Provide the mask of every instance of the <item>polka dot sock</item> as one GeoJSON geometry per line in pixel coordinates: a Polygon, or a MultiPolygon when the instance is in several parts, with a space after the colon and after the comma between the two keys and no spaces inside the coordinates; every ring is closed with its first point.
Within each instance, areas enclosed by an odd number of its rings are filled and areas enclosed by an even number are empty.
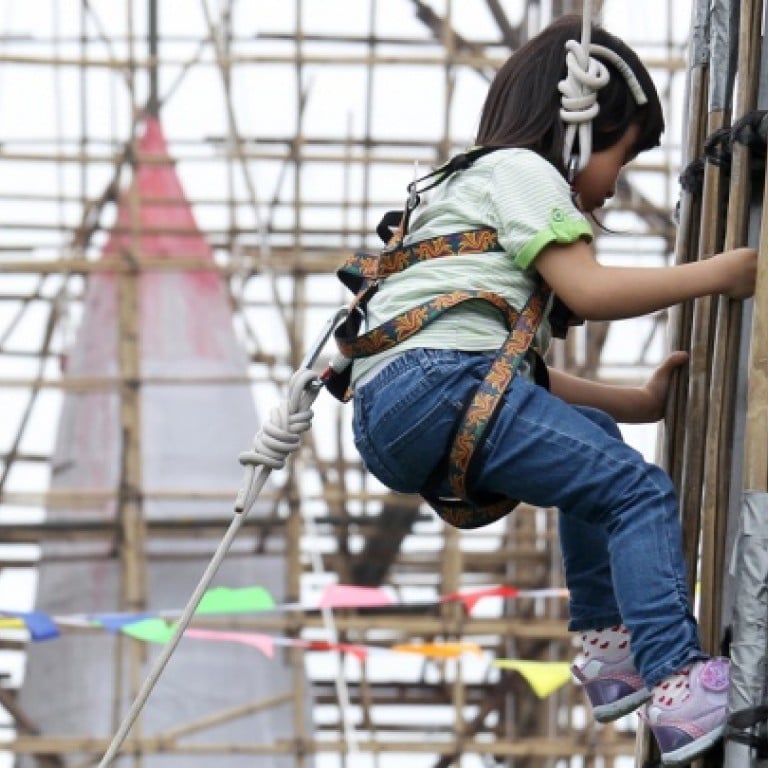
{"type": "Polygon", "coordinates": [[[666,678],[654,687],[652,693],[653,694],[652,705],[665,709],[675,707],[686,700],[691,694],[689,682],[690,666],[679,672],[666,678]]]}
{"type": "Polygon", "coordinates": [[[611,627],[584,631],[581,635],[582,648],[585,659],[598,658],[608,661],[615,661],[625,658],[629,652],[629,633],[627,628],[620,624],[611,627]]]}

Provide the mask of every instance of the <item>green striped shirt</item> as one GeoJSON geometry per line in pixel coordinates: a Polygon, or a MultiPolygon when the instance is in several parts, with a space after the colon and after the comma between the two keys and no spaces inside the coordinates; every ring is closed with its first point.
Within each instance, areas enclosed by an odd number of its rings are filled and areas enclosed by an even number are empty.
{"type": "MultiPolygon", "coordinates": [[[[501,250],[492,253],[454,256],[422,262],[388,277],[368,305],[368,330],[419,304],[455,290],[486,290],[502,295],[511,305],[520,309],[534,289],[535,257],[551,243],[568,244],[581,238],[592,240],[592,230],[589,223],[572,201],[569,185],[553,166],[536,153],[523,149],[502,149],[483,156],[467,169],[456,173],[438,187],[429,203],[417,211],[404,244],[447,234],[489,226],[496,229],[501,250]]],[[[386,352],[355,361],[352,376],[352,382],[388,358],[415,347],[483,351],[494,351],[503,343],[508,333],[499,311],[486,302],[472,301],[450,310],[424,329],[386,352]]],[[[542,353],[549,345],[552,331],[546,318],[538,331],[536,345],[542,353]]]]}

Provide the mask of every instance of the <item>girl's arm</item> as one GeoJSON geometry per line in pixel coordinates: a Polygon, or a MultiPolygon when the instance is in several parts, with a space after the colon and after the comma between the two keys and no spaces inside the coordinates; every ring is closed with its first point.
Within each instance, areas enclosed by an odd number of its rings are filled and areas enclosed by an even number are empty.
{"type": "Polygon", "coordinates": [[[536,257],[535,267],[555,292],[578,317],[589,320],[611,320],[642,316],[694,298],[721,293],[735,299],[747,298],[753,294],[757,267],[757,252],[750,248],[741,248],[717,254],[707,259],[669,267],[609,267],[598,263],[589,244],[581,240],[569,245],[551,244],[536,257]]]}
{"type": "Polygon", "coordinates": [[[679,350],[671,354],[655,371],[645,384],[637,387],[612,385],[587,380],[553,369],[549,369],[550,389],[553,394],[571,404],[590,406],[601,409],[613,417],[619,423],[648,423],[658,421],[663,417],[669,389],[674,371],[688,361],[688,354],[679,350]]]}

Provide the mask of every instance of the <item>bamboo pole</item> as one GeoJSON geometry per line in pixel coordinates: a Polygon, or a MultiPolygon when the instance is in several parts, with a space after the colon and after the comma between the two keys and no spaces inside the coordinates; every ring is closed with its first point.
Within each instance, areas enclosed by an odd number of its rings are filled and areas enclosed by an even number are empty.
{"type": "MultiPolygon", "coordinates": [[[[685,448],[681,489],[681,511],[689,586],[693,588],[698,576],[698,570],[706,441],[710,417],[708,399],[712,373],[711,368],[714,343],[716,299],[711,296],[704,296],[694,301],[689,368],[689,391],[686,411],[685,448]]],[[[735,42],[731,22],[730,1],[719,0],[710,4],[709,97],[707,131],[709,135],[730,124],[731,92],[734,75],[732,57],[735,42]]],[[[722,169],[707,159],[704,169],[699,259],[709,258],[723,248],[725,225],[722,169]]]]}
{"type": "MultiPolygon", "coordinates": [[[[523,759],[569,759],[574,756],[594,755],[595,746],[581,738],[533,738],[509,740],[466,739],[463,754],[471,754],[523,759]]],[[[298,746],[304,754],[342,754],[346,742],[340,739],[319,740],[309,739],[298,745],[292,741],[278,741],[267,744],[249,741],[240,743],[192,742],[177,745],[167,750],[169,754],[224,756],[229,755],[294,755],[298,746]]],[[[22,736],[6,743],[6,748],[20,755],[33,754],[65,755],[76,754],[97,754],[107,747],[107,739],[72,736],[52,736],[46,737],[22,736]]],[[[452,755],[454,745],[442,739],[433,737],[420,739],[383,739],[379,741],[361,740],[360,751],[373,754],[389,754],[452,755]]],[[[155,738],[147,736],[141,739],[129,739],[124,744],[120,754],[163,752],[164,743],[155,738]]],[[[620,757],[627,754],[627,743],[615,742],[600,746],[600,755],[620,757]]]]}
{"type": "MultiPolygon", "coordinates": [[[[120,466],[116,520],[120,533],[118,545],[120,568],[120,609],[139,613],[147,608],[146,524],[144,518],[142,449],[141,314],[140,271],[136,268],[120,274],[117,280],[117,341],[118,371],[124,382],[119,392],[120,466]]],[[[126,636],[117,640],[117,651],[114,658],[115,691],[113,724],[116,729],[124,716],[123,693],[132,701],[137,697],[143,680],[143,665],[147,659],[147,645],[126,636]]],[[[128,195],[129,224],[128,244],[122,254],[126,262],[134,266],[134,255],[143,234],[140,216],[140,200],[138,173],[141,166],[134,144],[137,122],[132,119],[130,152],[132,177],[128,195]]],[[[129,34],[127,81],[133,116],[140,114],[136,98],[136,65],[135,61],[134,8],[131,2],[126,7],[126,23],[129,34]]],[[[135,738],[142,739],[144,725],[143,718],[138,716],[134,725],[135,738]]],[[[131,755],[134,768],[141,768],[144,757],[140,751],[131,755]]]]}
{"type": "MultiPolygon", "coordinates": [[[[731,447],[733,439],[736,380],[738,372],[739,340],[741,329],[741,304],[720,296],[717,302],[717,309],[709,402],[709,417],[706,435],[704,483],[702,505],[701,595],[708,598],[701,603],[700,630],[705,650],[713,654],[718,653],[722,639],[722,611],[725,544],[731,485],[731,447]]],[[[735,116],[740,117],[755,108],[758,90],[762,4],[753,0],[745,0],[742,4],[738,44],[739,60],[738,66],[739,76],[735,116]]],[[[746,243],[750,200],[750,152],[744,145],[736,144],[733,151],[724,249],[733,249],[746,243]]]]}
{"type": "MultiPolygon", "coordinates": [[[[707,128],[707,107],[710,89],[709,66],[709,40],[710,10],[708,0],[695,0],[692,6],[691,35],[689,50],[688,78],[686,83],[687,129],[683,139],[683,158],[686,163],[700,156],[707,128]]],[[[686,456],[686,434],[690,379],[690,370],[686,369],[678,374],[665,419],[666,430],[662,453],[663,462],[670,474],[680,497],[681,517],[683,512],[685,480],[687,475],[686,456]]],[[[681,264],[694,260],[702,249],[699,223],[702,218],[703,205],[690,192],[682,191],[680,203],[680,227],[676,243],[675,262],[681,264]]],[[[689,302],[670,311],[670,349],[690,350],[692,341],[693,309],[689,302]]],[[[647,724],[641,720],[638,725],[635,749],[635,761],[638,766],[658,759],[658,749],[647,724]]],[[[689,575],[692,569],[690,550],[686,559],[689,575]]],[[[689,534],[684,521],[684,538],[689,534]]]]}
{"type": "MultiPolygon", "coordinates": [[[[678,372],[665,419],[665,439],[662,449],[662,460],[677,488],[681,487],[682,481],[685,434],[685,415],[687,407],[689,377],[687,368],[678,372]]],[[[675,264],[683,264],[693,260],[699,248],[699,228],[697,224],[701,216],[701,203],[698,197],[687,191],[681,189],[679,212],[679,226],[675,251],[675,264]]],[[[707,93],[706,73],[702,66],[692,68],[689,79],[688,161],[692,160],[703,147],[707,93]]],[[[669,309],[669,347],[673,350],[689,350],[691,342],[692,308],[690,302],[669,309]]]]}
{"type": "MultiPolygon", "coordinates": [[[[768,433],[768,206],[763,206],[759,246],[759,256],[756,289],[754,297],[749,359],[747,401],[747,414],[745,432],[744,491],[768,492],[768,442],[765,437],[768,433]]],[[[768,199],[768,173],[763,193],[764,199],[768,199]]]]}
{"type": "MultiPolygon", "coordinates": [[[[305,65],[359,66],[369,64],[373,66],[422,67],[443,67],[449,59],[445,54],[416,56],[401,54],[390,54],[358,55],[354,54],[334,55],[310,53],[304,55],[305,65]]],[[[0,64],[37,65],[47,65],[78,68],[83,67],[110,70],[126,70],[130,65],[129,60],[91,57],[23,55],[14,53],[1,53],[0,64]]],[[[265,64],[277,64],[292,65],[296,62],[293,54],[268,54],[244,53],[230,56],[224,62],[230,66],[265,64]]],[[[453,64],[475,69],[490,67],[497,71],[503,64],[506,58],[498,56],[458,53],[450,60],[453,64]]],[[[685,60],[681,57],[650,57],[645,60],[648,69],[677,72],[685,69],[685,60]]],[[[163,65],[172,68],[184,67],[188,61],[164,56],[163,65]]],[[[140,68],[156,67],[156,62],[150,57],[134,59],[133,65],[140,68]]],[[[216,66],[220,63],[202,59],[199,66],[216,66]]]]}

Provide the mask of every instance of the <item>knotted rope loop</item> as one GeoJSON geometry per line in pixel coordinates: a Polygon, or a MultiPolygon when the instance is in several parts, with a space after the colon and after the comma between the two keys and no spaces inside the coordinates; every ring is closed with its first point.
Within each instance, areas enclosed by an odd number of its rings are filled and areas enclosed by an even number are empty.
{"type": "Polygon", "coordinates": [[[255,436],[251,450],[242,452],[238,457],[239,462],[245,467],[245,476],[236,504],[237,511],[247,511],[257,496],[269,471],[283,468],[289,455],[300,448],[301,434],[310,429],[313,413],[311,406],[320,390],[317,386],[318,377],[314,371],[303,368],[296,371],[289,381],[287,398],[271,410],[269,418],[255,436]],[[259,468],[266,468],[266,472],[258,473],[259,468]]]}
{"type": "Polygon", "coordinates": [[[564,164],[572,175],[586,167],[591,155],[592,145],[592,136],[591,123],[600,110],[597,101],[597,92],[609,82],[610,74],[604,63],[589,55],[589,42],[585,45],[574,40],[568,40],[566,44],[566,57],[567,77],[559,82],[558,89],[561,94],[561,104],[560,117],[566,124],[566,129],[563,153],[564,164]],[[573,145],[578,130],[579,150],[576,167],[571,166],[573,145]]]}
{"type": "MultiPolygon", "coordinates": [[[[288,398],[271,409],[269,419],[262,427],[254,438],[252,449],[241,453],[237,458],[243,466],[255,466],[264,465],[272,469],[282,469],[285,465],[288,456],[300,447],[301,434],[311,428],[313,412],[304,401],[304,385],[300,382],[296,387],[296,374],[290,381],[288,398]]],[[[317,377],[313,372],[309,372],[311,376],[305,377],[311,381],[317,377]]]]}

